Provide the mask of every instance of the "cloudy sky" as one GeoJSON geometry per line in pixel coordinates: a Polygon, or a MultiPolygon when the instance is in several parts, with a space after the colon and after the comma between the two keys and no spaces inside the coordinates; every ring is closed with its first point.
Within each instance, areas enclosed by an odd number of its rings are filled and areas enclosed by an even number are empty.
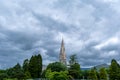
{"type": "Polygon", "coordinates": [[[65,44],[67,59],[68,59],[70,55],[75,54],[77,55],[79,63],[80,63],[82,67],[87,67],[105,63],[110,63],[111,59],[115,58],[118,62],[120,59],[120,0],[0,0],[0,69],[7,68],[14,66],[18,62],[22,64],[23,60],[27,58],[29,58],[33,55],[38,53],[38,52],[42,54],[43,60],[43,64],[47,65],[47,64],[51,62],[58,61],[59,59],[59,55],[61,40],[63,36],[65,44]]]}

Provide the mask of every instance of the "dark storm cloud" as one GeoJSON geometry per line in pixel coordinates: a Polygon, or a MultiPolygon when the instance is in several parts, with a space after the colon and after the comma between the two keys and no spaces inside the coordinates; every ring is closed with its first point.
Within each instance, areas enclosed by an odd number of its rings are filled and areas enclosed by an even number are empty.
{"type": "Polygon", "coordinates": [[[43,64],[49,64],[49,63],[54,61],[58,61],[61,41],[62,36],[63,37],[65,42],[66,52],[67,57],[68,59],[71,54],[75,54],[74,53],[78,55],[78,61],[81,65],[82,66],[87,66],[87,67],[96,65],[104,63],[109,63],[112,58],[119,60],[120,37],[120,30],[119,26],[120,26],[119,20],[120,16],[119,14],[120,12],[119,7],[120,1],[114,0],[99,0],[101,1],[95,0],[74,0],[76,1],[70,0],[29,0],[31,1],[25,0],[10,0],[12,1],[5,0],[1,0],[0,3],[0,57],[0,68],[6,68],[10,67],[14,65],[18,62],[22,64],[23,60],[30,57],[35,54],[41,53],[41,54],[43,58],[43,64]]]}

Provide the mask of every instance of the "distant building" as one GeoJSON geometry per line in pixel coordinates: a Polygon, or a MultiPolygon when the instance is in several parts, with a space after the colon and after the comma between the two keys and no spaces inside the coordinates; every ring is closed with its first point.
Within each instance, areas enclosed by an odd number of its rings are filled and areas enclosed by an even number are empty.
{"type": "Polygon", "coordinates": [[[42,71],[46,70],[47,66],[48,65],[42,65],[42,71]]]}
{"type": "Polygon", "coordinates": [[[64,44],[64,40],[62,39],[61,45],[59,58],[60,62],[66,65],[67,65],[66,60],[66,56],[64,44]]]}

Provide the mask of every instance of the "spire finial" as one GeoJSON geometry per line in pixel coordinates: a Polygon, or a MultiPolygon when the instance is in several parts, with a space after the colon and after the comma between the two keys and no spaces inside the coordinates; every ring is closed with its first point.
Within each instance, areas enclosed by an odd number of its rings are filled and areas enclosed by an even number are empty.
{"type": "Polygon", "coordinates": [[[65,52],[64,41],[63,37],[62,36],[62,41],[61,45],[60,54],[59,59],[60,57],[60,62],[66,65],[66,56],[65,52]]]}

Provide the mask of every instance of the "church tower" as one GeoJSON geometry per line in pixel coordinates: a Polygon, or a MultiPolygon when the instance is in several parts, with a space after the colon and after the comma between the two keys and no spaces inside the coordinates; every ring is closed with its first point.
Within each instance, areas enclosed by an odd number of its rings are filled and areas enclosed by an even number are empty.
{"type": "Polygon", "coordinates": [[[62,38],[62,42],[61,45],[59,58],[60,62],[66,65],[67,65],[66,61],[66,57],[64,44],[64,40],[62,38]]]}

